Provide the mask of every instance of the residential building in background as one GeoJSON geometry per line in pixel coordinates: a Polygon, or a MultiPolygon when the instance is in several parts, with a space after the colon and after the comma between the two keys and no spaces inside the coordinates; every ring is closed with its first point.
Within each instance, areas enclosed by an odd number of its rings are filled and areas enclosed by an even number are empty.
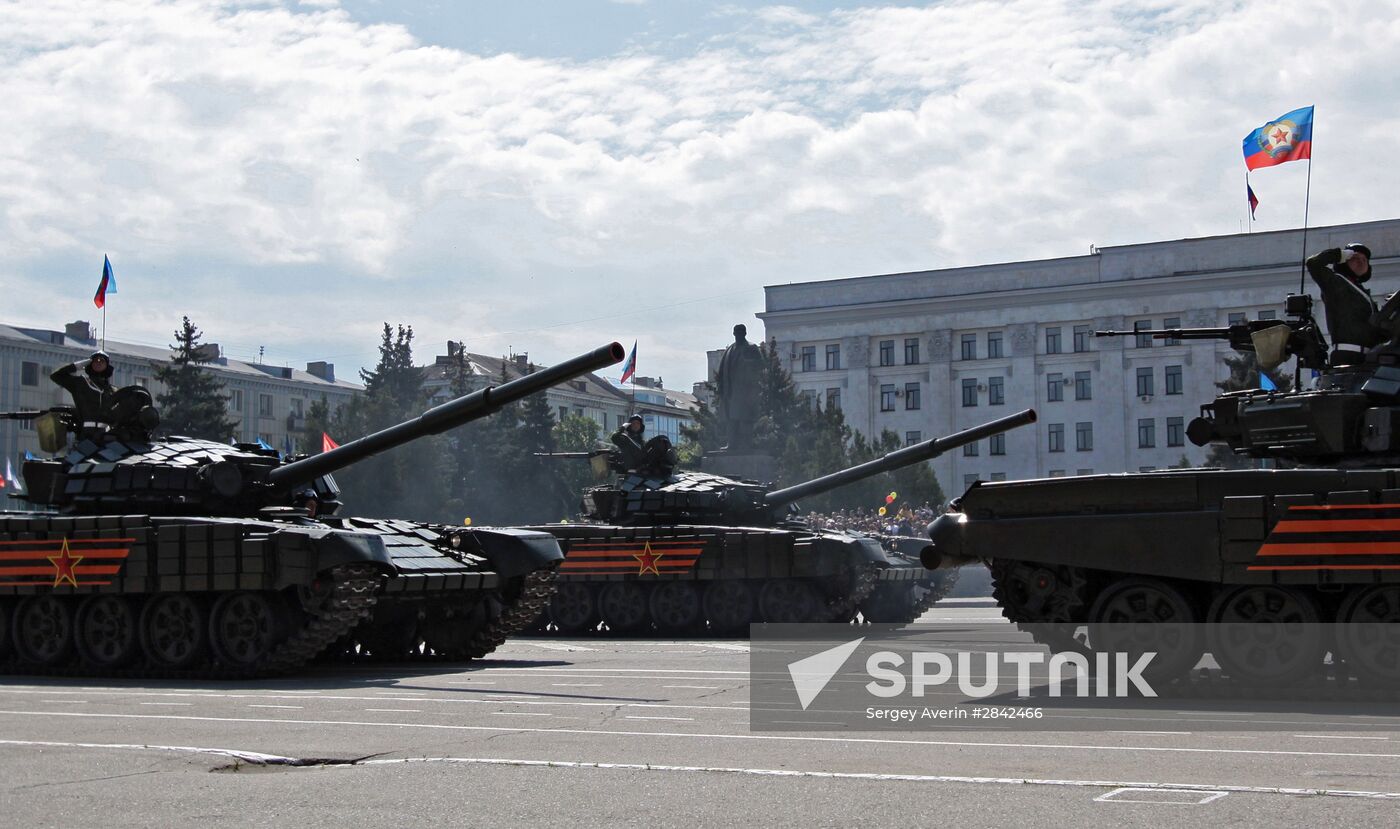
{"type": "MultiPolygon", "coordinates": [[[[363,390],[361,386],[335,378],[333,363],[310,362],[305,370],[227,359],[214,342],[200,346],[214,359],[204,367],[221,380],[229,397],[229,419],[237,424],[234,438],[243,442],[262,440],[277,450],[300,452],[319,448],[320,435],[305,435],[305,416],[311,404],[324,398],[333,412],[363,390]]],[[[62,364],[83,360],[99,348],[94,327],[80,320],[57,331],[0,324],[0,411],[35,410],[72,403],[68,393],[49,380],[50,373],[62,364]]],[[[170,348],[131,344],[109,339],[104,346],[113,363],[113,386],[142,385],[157,397],[164,389],[153,377],[159,368],[170,363],[173,353],[170,348]]],[[[0,457],[12,459],[16,469],[25,452],[40,453],[37,435],[30,421],[0,421],[0,457]]]]}
{"type": "MultiPolygon", "coordinates": [[[[1207,452],[1188,443],[1184,428],[1217,393],[1215,383],[1229,374],[1222,359],[1234,353],[1223,340],[1151,340],[1144,332],[1166,328],[1218,327],[1249,319],[1282,318],[1285,295],[1299,291],[1304,254],[1359,240],[1373,251],[1371,292],[1381,298],[1400,286],[1400,219],[1309,229],[1305,243],[1301,230],[1232,235],[1099,248],[1084,256],[778,285],[765,288],[765,338],[775,342],[799,390],[815,406],[839,406],[852,427],[868,435],[890,429],[906,443],[951,433],[1029,406],[1038,410],[1038,423],[960,449],[935,461],[935,471],[950,498],[973,481],[1147,470],[1204,461],[1207,452]],[[1145,335],[1097,339],[1092,332],[1107,329],[1142,331],[1145,335]]],[[[1316,298],[1318,290],[1308,278],[1301,287],[1316,298]]],[[[1315,310],[1320,322],[1326,319],[1319,299],[1315,310]]]]}

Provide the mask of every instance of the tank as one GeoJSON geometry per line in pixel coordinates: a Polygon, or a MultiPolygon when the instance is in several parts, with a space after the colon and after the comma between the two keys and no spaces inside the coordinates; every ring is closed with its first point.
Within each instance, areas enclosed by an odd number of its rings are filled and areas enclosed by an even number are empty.
{"type": "Polygon", "coordinates": [[[876,589],[885,602],[907,600],[909,606],[893,611],[907,616],[927,593],[915,588],[938,581],[920,566],[916,553],[891,555],[875,537],[807,527],[794,506],[799,499],[898,468],[929,460],[951,449],[1035,421],[1029,409],[973,428],[900,449],[883,457],[781,490],[703,472],[674,470],[674,454],[662,437],[648,442],[649,468],[620,471],[617,453],[576,453],[615,466],[616,481],[586,491],[583,502],[586,522],[538,526],[558,539],[566,557],[558,572],[557,591],[549,606],[548,620],[561,634],[595,630],[602,621],[611,633],[741,633],[753,622],[844,622],[853,619],[876,589]]]}
{"type": "Polygon", "coordinates": [[[355,658],[482,657],[544,608],[562,552],[550,534],[513,529],[475,528],[338,516],[339,492],[331,473],[369,456],[490,414],[523,397],[622,359],[622,346],[613,343],[539,372],[432,407],[417,417],[318,455],[285,461],[273,450],[178,437],[151,439],[158,416],[145,389],[130,386],[114,393],[107,424],[85,423],[70,445],[71,408],[4,415],[34,422],[45,451],[64,454],[23,463],[26,511],[0,513],[0,668],[7,672],[74,672],[104,675],[249,677],[293,670],[321,654],[334,653],[355,658]]]}
{"type": "Polygon", "coordinates": [[[902,577],[881,579],[859,606],[861,618],[871,623],[892,624],[907,624],[916,621],[939,601],[949,595],[957,585],[960,573],[958,568],[925,569],[922,564],[922,553],[929,545],[928,539],[923,537],[872,533],[868,534],[881,544],[892,566],[881,575],[902,577]]]}
{"type": "MultiPolygon", "coordinates": [[[[974,484],[928,527],[932,546],[922,554],[926,565],[938,569],[980,559],[992,568],[995,598],[1006,618],[1021,625],[1037,624],[1036,635],[1052,647],[1132,650],[1123,631],[1144,630],[1158,652],[1158,677],[1185,680],[1208,652],[1226,676],[1277,688],[1340,664],[1348,675],[1395,683],[1400,677],[1400,628],[1377,628],[1400,622],[1400,353],[1393,301],[1372,322],[1386,321],[1391,342],[1367,352],[1363,361],[1345,365],[1328,352],[1306,295],[1290,295],[1285,320],[1249,322],[1224,328],[1158,331],[1155,338],[1228,340],[1237,351],[1253,353],[1266,369],[1296,357],[1299,375],[1316,371],[1314,389],[1290,391],[1252,390],[1225,392],[1203,407],[1186,432],[1194,444],[1223,443],[1241,457],[1266,460],[1270,468],[1174,470],[974,484]],[[1334,642],[1323,624],[1337,622],[1334,642]],[[1155,628],[1126,624],[1140,622],[1169,624],[1155,628]]],[[[1096,332],[1103,337],[1145,332],[1096,332]]]]}

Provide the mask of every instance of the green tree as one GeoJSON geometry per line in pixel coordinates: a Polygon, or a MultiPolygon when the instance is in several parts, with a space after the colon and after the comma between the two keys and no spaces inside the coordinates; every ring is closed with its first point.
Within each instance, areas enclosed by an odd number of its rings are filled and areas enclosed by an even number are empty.
{"type": "Polygon", "coordinates": [[[156,398],[161,417],[161,431],[166,434],[181,435],[223,442],[229,440],[238,424],[228,419],[228,396],[221,381],[203,367],[213,359],[200,344],[201,333],[186,315],[183,320],[181,329],[173,333],[177,341],[171,346],[174,353],[171,363],[155,371],[155,380],[164,385],[165,391],[156,398]]]}
{"type": "MultiPolygon", "coordinates": [[[[1226,356],[1223,361],[1229,370],[1227,378],[1214,384],[1222,392],[1229,392],[1260,388],[1260,369],[1254,353],[1242,352],[1233,356],[1226,356]]],[[[1264,468],[1266,461],[1234,453],[1227,443],[1212,444],[1206,458],[1206,465],[1211,467],[1234,468],[1264,468]]],[[[1277,368],[1265,373],[1282,393],[1293,390],[1293,378],[1277,368]]]]}

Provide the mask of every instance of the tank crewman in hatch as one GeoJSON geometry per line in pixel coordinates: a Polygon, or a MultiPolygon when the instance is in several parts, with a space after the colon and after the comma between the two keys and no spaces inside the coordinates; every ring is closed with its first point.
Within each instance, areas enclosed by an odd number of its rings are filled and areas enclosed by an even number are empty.
{"type": "Polygon", "coordinates": [[[1321,290],[1329,333],[1333,340],[1332,365],[1353,365],[1361,362],[1366,349],[1382,344],[1390,338],[1386,332],[1372,323],[1371,318],[1378,310],[1374,299],[1364,285],[1371,277],[1371,250],[1362,243],[1350,243],[1344,247],[1324,250],[1307,259],[1306,264],[1309,274],[1321,290]]]}
{"type": "Polygon", "coordinates": [[[93,438],[105,434],[112,422],[111,408],[116,390],[111,383],[113,371],[109,356],[104,351],[95,351],[88,360],[61,366],[49,376],[52,381],[69,392],[73,399],[76,411],[76,427],[81,438],[93,438]]]}
{"type": "Polygon", "coordinates": [[[619,465],[628,470],[634,470],[646,467],[648,463],[648,455],[644,439],[645,424],[642,416],[634,414],[628,418],[627,422],[611,436],[611,442],[619,449],[619,465]]]}

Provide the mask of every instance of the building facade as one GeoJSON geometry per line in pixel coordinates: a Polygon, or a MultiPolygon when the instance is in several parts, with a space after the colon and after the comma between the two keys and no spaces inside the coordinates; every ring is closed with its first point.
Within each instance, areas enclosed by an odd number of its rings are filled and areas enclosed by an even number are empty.
{"type": "MultiPolygon", "coordinates": [[[[324,398],[333,411],[362,391],[360,386],[335,379],[333,364],[322,362],[310,363],[305,371],[289,367],[250,363],[221,357],[216,343],[202,346],[214,359],[204,366],[222,382],[229,399],[229,417],[236,425],[232,438],[246,443],[261,440],[278,450],[298,452],[319,449],[320,435],[304,435],[306,414],[311,404],[324,398]]],[[[0,411],[32,411],[59,405],[72,405],[68,393],[49,380],[50,373],[62,364],[84,360],[99,347],[91,325],[82,321],[68,324],[63,330],[36,329],[0,324],[0,411]]],[[[172,350],[108,340],[104,346],[113,363],[113,386],[142,385],[156,397],[165,390],[154,378],[156,370],[172,361],[172,350]]],[[[40,454],[39,442],[31,421],[0,420],[0,457],[10,459],[15,470],[26,452],[40,454]]]]}
{"type": "MultiPolygon", "coordinates": [[[[841,407],[850,426],[866,434],[892,430],[908,443],[949,433],[1028,407],[1036,409],[1039,422],[947,454],[933,462],[940,481],[951,496],[973,481],[1146,470],[1203,461],[1207,451],[1187,442],[1184,428],[1217,393],[1215,383],[1229,375],[1222,358],[1234,353],[1220,340],[1154,340],[1144,337],[1095,338],[1093,331],[1217,327],[1248,319],[1282,318],[1285,296],[1299,291],[1304,234],[1299,230],[1179,240],[1102,248],[1086,256],[770,286],[765,289],[764,334],[787,360],[796,386],[814,405],[841,407]]],[[[1379,299],[1400,286],[1400,219],[1309,229],[1305,240],[1308,253],[1360,240],[1372,248],[1373,277],[1368,286],[1379,299]]],[[[1304,287],[1316,298],[1317,288],[1309,279],[1304,287]]],[[[1325,316],[1319,300],[1315,312],[1321,322],[1325,316]]]]}

